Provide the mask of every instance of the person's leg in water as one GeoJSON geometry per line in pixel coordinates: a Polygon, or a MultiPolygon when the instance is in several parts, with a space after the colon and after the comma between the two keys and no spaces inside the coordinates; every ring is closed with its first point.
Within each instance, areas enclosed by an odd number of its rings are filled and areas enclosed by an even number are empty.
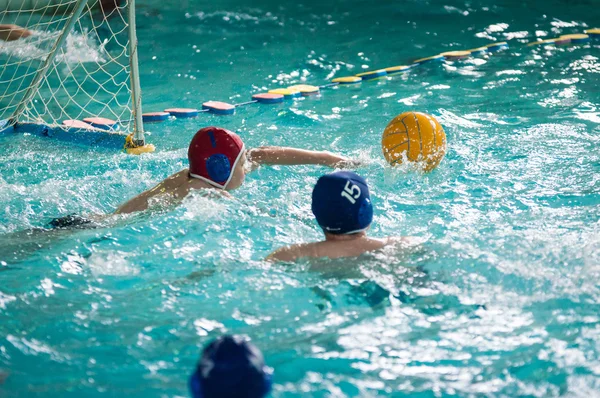
{"type": "Polygon", "coordinates": [[[75,214],[71,214],[66,216],[52,219],[47,225],[49,229],[61,229],[84,228],[95,228],[95,225],[92,220],[84,217],[79,216],[75,214]]]}

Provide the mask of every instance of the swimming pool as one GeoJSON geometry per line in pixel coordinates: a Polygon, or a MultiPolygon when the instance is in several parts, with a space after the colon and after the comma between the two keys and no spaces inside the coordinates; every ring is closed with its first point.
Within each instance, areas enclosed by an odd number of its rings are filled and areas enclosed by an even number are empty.
{"type": "Polygon", "coordinates": [[[539,36],[578,32],[600,20],[600,11],[590,2],[549,1],[532,4],[508,0],[475,4],[463,1],[409,1],[403,6],[359,1],[330,4],[314,1],[292,4],[270,1],[181,2],[177,4],[148,0],[139,6],[140,62],[145,111],[175,106],[195,106],[209,99],[239,102],[264,89],[298,82],[323,83],[329,78],[389,66],[452,49],[473,48],[493,40],[510,40],[511,50],[495,56],[420,68],[398,78],[327,90],[322,95],[280,105],[245,107],[232,117],[211,116],[147,126],[158,152],[139,157],[20,135],[0,135],[0,369],[9,375],[0,388],[1,396],[90,396],[103,395],[186,396],[186,382],[203,344],[224,331],[249,335],[275,370],[273,396],[593,396],[600,388],[600,110],[598,46],[523,49],[517,43],[539,36]],[[248,147],[270,144],[332,150],[367,162],[356,171],[368,179],[375,209],[374,236],[413,235],[428,239],[419,253],[401,256],[379,253],[356,259],[274,266],[261,261],[274,247],[321,238],[310,212],[310,192],[317,178],[328,169],[315,167],[265,167],[252,174],[233,199],[215,200],[192,194],[181,206],[118,219],[106,228],[24,237],[17,232],[46,224],[50,218],[69,213],[109,213],[127,199],[185,166],[187,143],[198,128],[213,124],[239,132],[248,147]],[[450,147],[438,170],[426,175],[388,167],[380,154],[380,134],[390,119],[408,109],[434,114],[444,126],[450,147]]]}

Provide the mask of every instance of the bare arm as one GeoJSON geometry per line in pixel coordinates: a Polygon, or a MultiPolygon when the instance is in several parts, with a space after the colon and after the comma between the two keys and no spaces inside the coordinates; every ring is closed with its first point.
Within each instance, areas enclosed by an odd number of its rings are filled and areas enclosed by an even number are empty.
{"type": "Polygon", "coordinates": [[[355,162],[341,156],[325,151],[315,151],[305,150],[287,147],[260,147],[249,150],[247,155],[251,163],[257,165],[263,164],[272,165],[294,165],[311,164],[322,165],[332,167],[344,167],[355,166],[355,162]]]}
{"type": "Polygon", "coordinates": [[[6,24],[0,24],[0,40],[8,41],[12,41],[31,36],[32,32],[27,29],[16,25],[6,24]]]}
{"type": "Polygon", "coordinates": [[[113,214],[123,214],[146,210],[150,205],[150,201],[154,198],[160,198],[164,203],[168,202],[172,203],[177,201],[181,201],[188,193],[188,186],[186,183],[189,179],[187,175],[187,169],[170,176],[152,188],[145,191],[121,205],[113,214]]]}
{"type": "MultiPolygon", "coordinates": [[[[118,207],[114,214],[126,214],[146,210],[149,205],[148,200],[152,195],[152,190],[148,190],[131,199],[118,207]]],[[[157,187],[153,188],[156,189],[157,187]]]]}

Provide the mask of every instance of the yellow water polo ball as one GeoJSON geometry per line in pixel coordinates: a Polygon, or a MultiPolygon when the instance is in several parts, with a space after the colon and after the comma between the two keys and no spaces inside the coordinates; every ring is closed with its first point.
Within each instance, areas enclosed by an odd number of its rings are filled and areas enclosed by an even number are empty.
{"type": "Polygon", "coordinates": [[[417,162],[422,165],[424,171],[428,172],[437,167],[445,155],[446,149],[446,136],[442,127],[436,119],[432,116],[427,114],[416,112],[406,112],[397,116],[388,124],[383,133],[382,140],[382,148],[385,159],[392,165],[401,164],[405,162],[417,162]]]}

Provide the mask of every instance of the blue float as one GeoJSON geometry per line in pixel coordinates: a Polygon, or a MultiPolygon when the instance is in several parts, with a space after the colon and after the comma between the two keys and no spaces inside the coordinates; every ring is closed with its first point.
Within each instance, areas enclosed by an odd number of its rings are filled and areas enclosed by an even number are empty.
{"type": "Polygon", "coordinates": [[[409,70],[415,66],[413,65],[399,65],[401,66],[396,66],[385,68],[386,71],[388,75],[393,75],[407,72],[409,70]]]}
{"type": "Polygon", "coordinates": [[[590,38],[591,38],[595,40],[600,40],[600,28],[596,28],[592,29],[589,29],[585,31],[586,34],[590,36],[590,38]]]}
{"type": "Polygon", "coordinates": [[[118,130],[118,123],[115,121],[110,119],[99,117],[91,117],[85,118],[82,121],[93,127],[103,130],[118,130]]]}
{"type": "Polygon", "coordinates": [[[340,77],[332,79],[330,82],[344,85],[349,84],[355,84],[360,83],[362,82],[362,78],[357,76],[347,76],[345,77],[340,77]]]}
{"type": "Polygon", "coordinates": [[[142,116],[143,122],[146,123],[162,122],[168,120],[170,113],[168,112],[151,112],[149,113],[144,113],[142,116]]]}
{"type": "Polygon", "coordinates": [[[163,110],[165,111],[163,112],[168,113],[173,116],[177,118],[190,118],[197,117],[199,113],[199,109],[189,108],[171,108],[163,110]]]}
{"type": "Polygon", "coordinates": [[[443,56],[444,56],[445,60],[451,61],[464,59],[469,57],[472,53],[468,50],[464,51],[450,51],[439,54],[443,56]]]}
{"type": "Polygon", "coordinates": [[[8,124],[8,120],[0,120],[0,133],[10,133],[14,132],[14,127],[8,124]]]}
{"type": "Polygon", "coordinates": [[[62,120],[62,125],[69,128],[76,128],[91,129],[93,126],[85,122],[78,120],[64,120],[63,122],[62,120]]]}
{"type": "Polygon", "coordinates": [[[360,77],[363,80],[370,80],[382,77],[387,75],[388,74],[386,70],[384,69],[379,69],[381,70],[370,71],[357,74],[356,77],[360,77]]]}
{"type": "Polygon", "coordinates": [[[486,54],[488,52],[488,48],[486,46],[480,47],[473,49],[467,51],[470,51],[472,55],[477,56],[486,54]]]}
{"type": "Polygon", "coordinates": [[[304,84],[297,84],[299,85],[294,85],[287,88],[291,90],[296,90],[300,92],[302,96],[307,96],[316,95],[320,94],[320,88],[317,86],[310,85],[304,84]]]}
{"type": "Polygon", "coordinates": [[[69,127],[65,126],[53,127],[42,124],[34,123],[17,123],[14,127],[15,133],[27,133],[42,137],[50,137],[53,139],[73,144],[88,146],[100,147],[120,150],[124,147],[126,135],[113,131],[105,131],[95,128],[90,128],[89,124],[86,128],[69,127]]]}
{"type": "Polygon", "coordinates": [[[268,91],[269,94],[278,94],[283,95],[285,99],[292,99],[297,98],[302,96],[301,92],[298,90],[286,88],[279,88],[277,89],[273,89],[268,91]]]}
{"type": "Polygon", "coordinates": [[[252,99],[258,101],[259,103],[268,104],[280,103],[284,101],[284,95],[280,94],[266,93],[259,93],[261,94],[256,94],[252,96],[252,99]]]}
{"type": "Polygon", "coordinates": [[[235,106],[234,105],[218,101],[210,101],[203,103],[202,108],[207,110],[212,113],[220,115],[229,115],[234,114],[235,110],[235,106]]]}
{"type": "Polygon", "coordinates": [[[509,48],[508,44],[505,42],[500,42],[498,43],[494,43],[486,46],[489,52],[493,53],[496,52],[504,50],[509,48]]]}
{"type": "Polygon", "coordinates": [[[441,62],[445,59],[443,55],[438,54],[438,55],[433,56],[424,58],[418,59],[414,61],[414,64],[421,65],[430,63],[435,62],[441,62]]]}
{"type": "Polygon", "coordinates": [[[562,39],[568,39],[573,44],[584,44],[590,41],[591,40],[589,35],[587,34],[569,34],[567,35],[563,35],[559,38],[562,39]]]}

